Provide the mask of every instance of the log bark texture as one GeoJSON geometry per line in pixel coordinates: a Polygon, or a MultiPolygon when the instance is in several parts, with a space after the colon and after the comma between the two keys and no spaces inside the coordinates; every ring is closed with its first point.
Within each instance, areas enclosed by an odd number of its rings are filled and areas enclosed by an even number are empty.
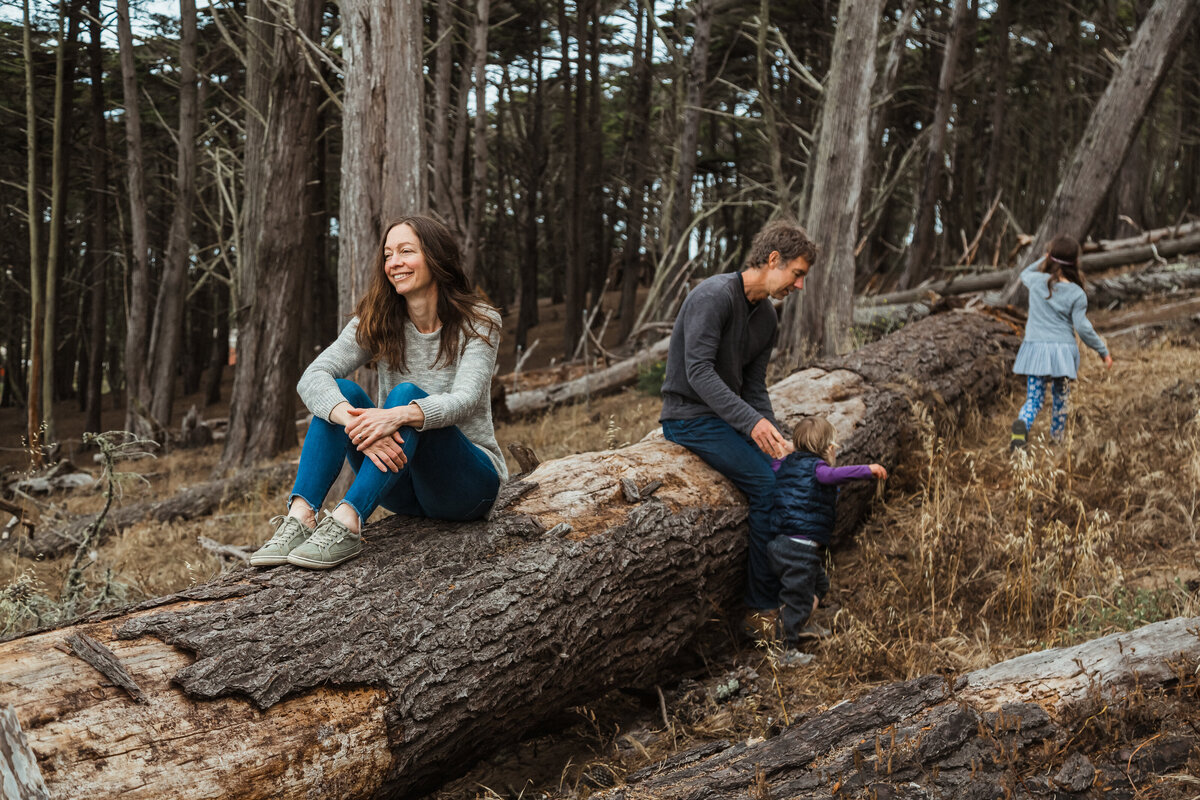
{"type": "MultiPolygon", "coordinates": [[[[118,533],[139,522],[150,519],[163,523],[181,519],[190,520],[213,513],[222,505],[255,492],[275,493],[294,481],[296,465],[291,463],[277,463],[266,467],[244,470],[227,479],[219,479],[188,488],[165,500],[124,506],[109,513],[94,545],[98,545],[103,537],[118,533]]],[[[63,526],[52,529],[36,528],[33,535],[12,537],[0,541],[0,548],[13,548],[19,555],[30,558],[56,558],[72,551],[82,539],[85,531],[95,522],[97,514],[84,514],[72,518],[63,526]]]]}
{"type": "MultiPolygon", "coordinates": [[[[364,555],[330,573],[283,568],[232,573],[215,582],[121,612],[0,644],[0,691],[15,707],[53,796],[145,798],[402,797],[421,793],[558,714],[614,686],[650,685],[720,610],[733,610],[744,579],[746,506],[742,495],[694,456],[653,434],[632,447],[547,461],[505,490],[508,501],[486,523],[458,524],[393,516],[367,529],[364,555]],[[109,650],[148,701],[140,705],[77,659],[63,643],[74,634],[85,634],[109,650]],[[631,504],[625,497],[629,483],[642,489],[631,504]]],[[[936,394],[941,409],[988,400],[1006,376],[1018,342],[1008,326],[978,313],[949,313],[925,320],[846,358],[794,374],[771,389],[777,413],[784,420],[821,412],[835,423],[850,460],[893,464],[914,399],[936,394]]],[[[870,496],[845,492],[840,515],[850,525],[866,512],[870,496]]]]}
{"type": "Polygon", "coordinates": [[[598,795],[605,800],[696,798],[828,798],[832,796],[893,798],[1110,797],[1142,796],[1140,789],[1166,791],[1170,773],[1187,771],[1189,758],[1200,744],[1200,734],[1192,724],[1198,707],[1196,667],[1200,659],[1200,618],[1177,618],[1071,647],[1031,653],[958,677],[931,675],[885,686],[797,722],[768,741],[709,744],[628,776],[626,785],[598,795]]]}

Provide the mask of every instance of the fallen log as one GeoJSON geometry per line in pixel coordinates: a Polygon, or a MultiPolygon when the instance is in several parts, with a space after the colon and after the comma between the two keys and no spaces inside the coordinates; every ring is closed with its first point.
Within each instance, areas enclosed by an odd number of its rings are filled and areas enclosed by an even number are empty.
{"type": "MultiPolygon", "coordinates": [[[[1091,308],[1110,308],[1156,295],[1167,295],[1200,288],[1200,269],[1183,264],[1166,268],[1133,272],[1087,283],[1086,291],[1091,308]]],[[[857,305],[854,309],[854,325],[864,328],[874,328],[885,332],[931,314],[938,302],[931,299],[887,305],[857,305]]]]}
{"type": "Polygon", "coordinates": [[[1089,282],[1087,288],[1089,306],[1097,308],[1109,308],[1135,301],[1150,295],[1165,295],[1200,288],[1200,266],[1182,269],[1168,269],[1133,272],[1102,280],[1089,282]]]}
{"type": "MultiPolygon", "coordinates": [[[[295,478],[295,464],[279,463],[265,467],[244,470],[226,479],[215,480],[187,488],[164,500],[133,504],[110,511],[94,545],[107,536],[116,534],[139,522],[149,519],[159,522],[195,519],[212,513],[224,504],[257,491],[273,493],[290,484],[295,478]]],[[[50,530],[40,526],[29,536],[12,536],[0,540],[0,547],[10,548],[25,558],[56,558],[72,551],[83,538],[84,533],[96,521],[97,513],[74,516],[64,525],[50,530]]]]}
{"type": "Polygon", "coordinates": [[[513,415],[526,414],[546,409],[562,403],[573,402],[590,395],[594,396],[614,391],[635,382],[640,368],[649,363],[665,360],[669,344],[669,336],[635,355],[590,374],[560,383],[529,390],[507,393],[505,399],[507,411],[513,415]]]}
{"type": "Polygon", "coordinates": [[[1119,250],[1134,246],[1155,243],[1165,239],[1179,238],[1195,232],[1200,232],[1200,221],[1195,220],[1177,225],[1148,230],[1136,235],[1119,239],[1102,239],[1097,241],[1089,240],[1084,242],[1081,247],[1084,253],[1119,250]]]}
{"type": "MultiPolygon", "coordinates": [[[[857,303],[864,306],[883,306],[916,302],[927,298],[930,294],[943,295],[954,295],[1000,289],[1019,273],[1019,268],[963,276],[932,282],[913,289],[881,295],[857,298],[857,303]]],[[[1193,232],[1179,238],[1161,239],[1155,242],[1135,245],[1117,250],[1085,253],[1080,260],[1081,269],[1085,274],[1123,265],[1200,252],[1200,233],[1193,232]]]]}
{"type": "MultiPolygon", "coordinates": [[[[614,686],[651,686],[719,612],[736,610],[744,578],[745,500],[729,483],[681,448],[652,435],[634,446],[547,461],[510,486],[491,520],[466,525],[393,516],[367,528],[364,555],[329,573],[293,569],[240,570],[176,595],[0,644],[0,692],[13,706],[53,796],[74,798],[264,798],[318,795],[325,798],[407,797],[430,789],[474,761],[614,686]],[[84,633],[107,651],[146,700],[142,704],[73,655],[66,640],[84,633]]],[[[894,464],[916,399],[942,411],[986,402],[995,396],[1019,343],[1009,326],[980,314],[951,312],[917,323],[850,356],[793,374],[771,389],[781,419],[822,412],[837,426],[849,460],[894,464]]],[[[871,493],[842,493],[839,515],[848,528],[868,510],[871,493]]]]}
{"type": "Polygon", "coordinates": [[[886,797],[1140,796],[1141,790],[1162,786],[1163,776],[1185,771],[1200,741],[1200,733],[1191,722],[1200,710],[1196,669],[1200,661],[1200,618],[1178,618],[1071,647],[1032,653],[959,677],[932,675],[889,685],[799,721],[767,741],[710,743],[628,776],[625,785],[594,796],[608,800],[748,797],[827,798],[831,796],[886,797]]]}

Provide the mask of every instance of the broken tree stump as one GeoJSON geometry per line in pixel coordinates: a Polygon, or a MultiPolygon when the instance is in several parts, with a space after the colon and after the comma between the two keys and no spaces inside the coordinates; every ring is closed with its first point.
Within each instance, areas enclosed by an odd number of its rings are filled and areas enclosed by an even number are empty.
{"type": "MultiPolygon", "coordinates": [[[[316,792],[324,798],[407,797],[429,790],[489,753],[614,686],[652,686],[719,612],[737,612],[745,571],[745,498],[710,468],[678,446],[653,436],[620,450],[577,455],[541,463],[491,520],[465,525],[392,516],[367,529],[364,555],[328,573],[280,568],[238,571],[176,595],[0,644],[0,693],[12,702],[53,795],[86,798],[270,798],[316,792]],[[142,705],[59,646],[81,632],[107,648],[147,699],[142,705]],[[622,478],[639,487],[637,504],[625,501],[622,478]]],[[[849,459],[893,464],[915,400],[924,398],[937,411],[990,401],[1007,375],[1018,343],[1009,326],[981,314],[952,312],[915,324],[848,357],[794,374],[771,390],[781,420],[822,412],[836,424],[849,459]]],[[[845,492],[842,520],[861,519],[871,498],[845,492]]]]}
{"type": "Polygon", "coordinates": [[[1185,771],[1200,742],[1200,733],[1193,723],[1200,708],[1200,618],[1177,618],[1071,647],[1031,653],[959,677],[932,675],[884,686],[798,721],[771,739],[735,744],[725,741],[684,752],[627,776],[626,785],[592,796],[609,800],[712,798],[825,798],[834,797],[956,798],[1141,796],[1138,790],[1162,786],[1163,775],[1185,771]]]}

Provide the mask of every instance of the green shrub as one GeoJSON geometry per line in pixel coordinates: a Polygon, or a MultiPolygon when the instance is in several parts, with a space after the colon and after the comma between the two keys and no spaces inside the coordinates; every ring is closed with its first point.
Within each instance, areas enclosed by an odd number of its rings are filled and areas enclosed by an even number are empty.
{"type": "Polygon", "coordinates": [[[661,396],[663,382],[665,378],[665,361],[646,362],[638,367],[637,390],[650,396],[661,396]]]}

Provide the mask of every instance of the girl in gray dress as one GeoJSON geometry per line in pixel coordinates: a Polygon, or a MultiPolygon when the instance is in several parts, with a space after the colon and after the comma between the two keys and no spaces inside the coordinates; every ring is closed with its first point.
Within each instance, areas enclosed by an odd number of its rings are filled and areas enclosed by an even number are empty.
{"type": "Polygon", "coordinates": [[[1060,442],[1065,432],[1070,380],[1077,378],[1080,355],[1075,336],[1077,332],[1086,345],[1097,352],[1109,369],[1113,358],[1087,317],[1087,299],[1079,268],[1080,246],[1075,238],[1060,234],[1051,243],[1045,255],[1025,268],[1020,276],[1029,293],[1029,308],[1024,337],[1014,365],[1014,373],[1027,376],[1027,393],[1025,402],[1012,426],[1010,450],[1025,446],[1028,432],[1044,403],[1047,386],[1052,392],[1051,437],[1060,442]]]}

